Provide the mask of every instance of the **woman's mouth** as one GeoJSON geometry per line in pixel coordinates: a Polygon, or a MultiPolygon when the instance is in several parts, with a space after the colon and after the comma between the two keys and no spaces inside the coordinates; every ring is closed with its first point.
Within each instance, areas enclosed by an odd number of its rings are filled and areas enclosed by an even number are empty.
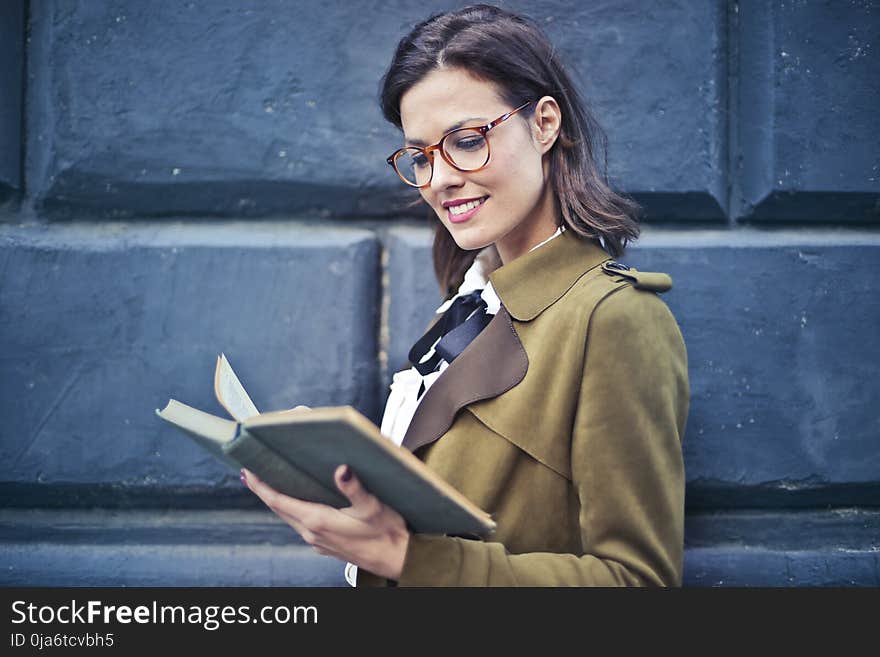
{"type": "Polygon", "coordinates": [[[488,197],[482,197],[482,198],[464,202],[454,205],[449,205],[446,207],[448,220],[453,223],[462,223],[470,219],[484,204],[488,197]]]}

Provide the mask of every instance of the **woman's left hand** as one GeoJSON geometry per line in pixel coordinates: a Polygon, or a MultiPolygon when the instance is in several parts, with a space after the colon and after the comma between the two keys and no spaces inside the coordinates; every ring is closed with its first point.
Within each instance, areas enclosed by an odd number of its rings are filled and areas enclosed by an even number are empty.
{"type": "Polygon", "coordinates": [[[347,561],[385,578],[398,580],[401,574],[410,534],[401,515],[380,501],[365,489],[347,465],[340,465],[333,476],[339,489],[351,502],[351,506],[336,510],[330,506],[289,497],[268,486],[248,470],[242,470],[242,481],[273,511],[295,530],[320,554],[347,561]]]}

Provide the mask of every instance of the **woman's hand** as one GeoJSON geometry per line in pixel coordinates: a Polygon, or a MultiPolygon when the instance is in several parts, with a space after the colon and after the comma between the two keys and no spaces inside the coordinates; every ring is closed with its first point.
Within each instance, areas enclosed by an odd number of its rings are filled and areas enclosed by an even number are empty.
{"type": "Polygon", "coordinates": [[[266,505],[295,530],[320,554],[347,561],[385,578],[399,580],[410,536],[403,518],[393,509],[382,503],[365,489],[347,465],[340,465],[333,475],[337,486],[352,505],[338,510],[330,506],[289,497],[268,486],[248,470],[242,470],[242,482],[264,501],[266,505]]]}

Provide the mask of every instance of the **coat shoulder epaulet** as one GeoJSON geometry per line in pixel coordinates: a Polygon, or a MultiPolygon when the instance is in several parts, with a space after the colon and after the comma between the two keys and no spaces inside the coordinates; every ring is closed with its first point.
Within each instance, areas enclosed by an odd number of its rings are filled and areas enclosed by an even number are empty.
{"type": "Polygon", "coordinates": [[[608,260],[602,264],[603,271],[610,276],[616,276],[631,282],[633,286],[638,289],[651,291],[660,293],[668,291],[672,286],[672,280],[669,275],[661,272],[642,272],[623,264],[613,260],[608,260]]]}

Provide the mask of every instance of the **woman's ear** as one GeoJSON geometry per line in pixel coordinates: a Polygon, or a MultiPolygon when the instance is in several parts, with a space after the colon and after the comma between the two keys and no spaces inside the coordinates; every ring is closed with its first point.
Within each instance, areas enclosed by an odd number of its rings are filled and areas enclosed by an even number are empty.
{"type": "Polygon", "coordinates": [[[550,96],[543,96],[536,104],[531,123],[534,139],[541,154],[548,152],[556,142],[561,130],[561,110],[556,100],[550,96]]]}

